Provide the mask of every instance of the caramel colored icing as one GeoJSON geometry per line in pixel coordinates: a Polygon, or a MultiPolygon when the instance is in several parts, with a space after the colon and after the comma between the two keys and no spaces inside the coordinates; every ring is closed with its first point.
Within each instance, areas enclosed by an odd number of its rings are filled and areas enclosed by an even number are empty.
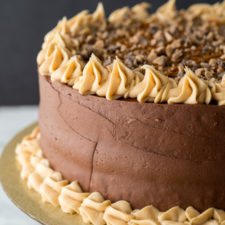
{"type": "MultiPolygon", "coordinates": [[[[144,64],[141,70],[137,70],[128,68],[123,61],[116,57],[111,65],[105,66],[101,60],[93,53],[86,63],[75,50],[79,46],[79,42],[76,38],[72,38],[79,34],[85,34],[88,28],[98,24],[100,30],[104,30],[107,25],[107,22],[102,4],[99,5],[95,12],[91,15],[85,10],[69,20],[63,18],[53,30],[48,33],[45,37],[42,49],[39,53],[37,59],[40,74],[50,76],[52,81],[58,81],[70,85],[81,94],[95,94],[99,96],[103,96],[108,99],[127,98],[137,98],[137,101],[142,102],[148,101],[158,103],[167,102],[168,104],[179,103],[193,104],[202,103],[209,104],[213,99],[220,105],[225,105],[225,75],[220,79],[213,78],[208,80],[198,76],[188,66],[184,70],[184,76],[180,79],[176,79],[169,77],[158,70],[152,65],[144,64]]],[[[224,3],[214,5],[196,4],[189,8],[190,11],[206,20],[218,19],[220,23],[225,21],[224,9],[224,3]]],[[[147,10],[148,4],[142,3],[131,8],[125,7],[115,11],[109,16],[108,21],[115,24],[120,22],[126,13],[131,11],[133,18],[139,21],[145,21],[148,16],[147,10]]],[[[150,17],[150,21],[163,21],[176,16],[175,4],[175,0],[170,0],[168,3],[160,7],[157,12],[150,17]]]]}
{"type": "Polygon", "coordinates": [[[169,96],[168,103],[178,103],[183,102],[188,104],[192,104],[203,103],[209,104],[212,98],[212,95],[207,83],[197,77],[190,69],[186,68],[186,72],[185,76],[181,79],[178,86],[174,88],[169,90],[170,98],[169,96]]]}
{"type": "Polygon", "coordinates": [[[21,177],[27,184],[29,188],[34,190],[40,194],[44,202],[48,202],[55,206],[60,206],[63,212],[72,214],[76,213],[80,214],[84,222],[96,225],[102,225],[106,224],[111,225],[150,225],[198,225],[202,224],[207,225],[225,225],[225,212],[222,210],[210,208],[201,213],[190,206],[185,210],[177,206],[171,208],[165,212],[161,212],[152,206],[147,206],[141,209],[133,210],[128,202],[123,200],[112,203],[108,200],[105,200],[99,192],[87,193],[83,192],[77,181],[71,182],[70,184],[62,178],[61,174],[51,169],[47,160],[43,157],[42,152],[39,146],[39,140],[40,136],[38,127],[31,134],[25,137],[16,149],[16,157],[21,167],[21,177]]]}
{"type": "Polygon", "coordinates": [[[225,91],[225,76],[224,76],[221,83],[216,82],[214,83],[215,82],[212,83],[213,89],[212,87],[212,92],[214,99],[216,99],[217,100],[219,105],[225,105],[225,97],[224,99],[225,91]]]}

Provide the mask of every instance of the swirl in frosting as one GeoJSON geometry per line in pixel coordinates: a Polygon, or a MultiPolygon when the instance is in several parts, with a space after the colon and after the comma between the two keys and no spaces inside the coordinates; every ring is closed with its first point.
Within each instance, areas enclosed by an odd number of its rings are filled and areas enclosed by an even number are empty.
{"type": "MultiPolygon", "coordinates": [[[[50,76],[52,80],[64,83],[71,86],[82,94],[95,94],[99,96],[104,96],[108,99],[129,98],[136,98],[140,102],[152,102],[159,103],[166,102],[169,104],[179,103],[194,104],[202,103],[209,104],[212,100],[216,100],[219,105],[225,105],[225,74],[221,81],[213,79],[206,81],[196,75],[190,68],[186,67],[184,76],[178,81],[163,74],[157,70],[151,65],[143,65],[144,74],[128,68],[117,56],[114,60],[113,64],[107,67],[103,65],[100,59],[93,53],[86,64],[73,49],[79,45],[79,41],[75,38],[71,38],[82,32],[84,33],[93,26],[98,26],[100,30],[104,30],[106,25],[106,20],[103,5],[100,3],[94,13],[90,15],[87,11],[83,11],[74,17],[68,20],[64,17],[53,30],[48,33],[45,37],[42,49],[39,53],[37,59],[40,74],[50,76]]],[[[130,13],[132,17],[142,21],[147,19],[149,14],[147,13],[148,4],[142,3],[131,8],[125,7],[115,11],[110,15],[108,20],[113,23],[118,23],[125,15],[130,13]]],[[[176,15],[175,0],[171,0],[158,9],[151,19],[156,18],[163,21],[169,18],[174,18],[176,15]]],[[[221,14],[224,19],[224,13],[219,8],[220,4],[216,4],[212,6],[197,4],[188,9],[195,12],[195,14],[209,16],[215,13],[217,17],[221,14]]],[[[225,4],[221,2],[221,7],[224,8],[225,4]]]]}
{"type": "Polygon", "coordinates": [[[211,100],[212,96],[211,92],[206,82],[205,82],[197,77],[190,69],[186,67],[185,69],[186,73],[185,75],[180,81],[177,87],[169,90],[169,95],[168,102],[169,104],[176,103],[182,103],[191,104],[204,103],[209,104],[211,100]]]}

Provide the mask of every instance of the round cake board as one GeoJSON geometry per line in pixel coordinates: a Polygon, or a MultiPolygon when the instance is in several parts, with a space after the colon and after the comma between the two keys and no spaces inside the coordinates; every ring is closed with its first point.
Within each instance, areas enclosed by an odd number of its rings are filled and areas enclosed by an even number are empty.
{"type": "Polygon", "coordinates": [[[64,213],[59,207],[57,208],[48,203],[43,203],[41,200],[41,195],[32,190],[28,189],[25,182],[21,179],[20,174],[20,167],[19,163],[15,160],[15,148],[18,143],[20,143],[24,136],[28,135],[38,123],[34,123],[17,134],[8,144],[4,149],[2,155],[0,159],[0,180],[2,185],[5,192],[15,205],[23,211],[29,216],[42,224],[51,225],[85,225],[81,217],[77,214],[72,215],[64,213]]]}

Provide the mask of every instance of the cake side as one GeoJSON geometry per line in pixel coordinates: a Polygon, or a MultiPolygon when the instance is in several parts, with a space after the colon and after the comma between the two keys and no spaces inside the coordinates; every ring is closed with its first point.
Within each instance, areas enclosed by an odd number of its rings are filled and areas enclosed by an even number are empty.
{"type": "Polygon", "coordinates": [[[108,101],[104,98],[89,95],[83,96],[76,92],[72,88],[58,82],[51,82],[49,78],[39,76],[40,82],[40,92],[41,98],[39,112],[39,123],[41,135],[41,147],[53,168],[61,173],[69,181],[78,180],[85,191],[100,191],[105,198],[115,201],[123,199],[129,201],[134,208],[140,208],[152,204],[162,210],[178,205],[184,208],[191,205],[200,210],[215,207],[224,209],[225,195],[224,189],[225,167],[224,161],[225,155],[225,142],[224,138],[225,132],[225,108],[214,105],[172,105],[164,104],[160,105],[148,103],[140,104],[134,101],[108,101]]]}
{"type": "Polygon", "coordinates": [[[77,181],[69,182],[63,179],[61,174],[51,168],[47,159],[43,157],[43,154],[39,144],[40,136],[39,130],[37,127],[16,146],[16,157],[21,167],[21,177],[26,183],[29,189],[32,189],[39,193],[43,202],[47,202],[56,207],[60,207],[62,211],[68,214],[72,214],[76,213],[80,215],[85,223],[96,225],[112,224],[116,225],[123,224],[135,225],[142,224],[157,224],[161,225],[169,224],[173,225],[198,224],[213,224],[224,225],[225,219],[225,214],[224,210],[212,208],[207,209],[203,212],[200,212],[190,206],[184,210],[176,205],[166,211],[160,211],[152,205],[147,206],[141,209],[132,210],[129,202],[122,200],[115,202],[110,202],[109,200],[105,200],[99,192],[84,192],[77,181]]]}

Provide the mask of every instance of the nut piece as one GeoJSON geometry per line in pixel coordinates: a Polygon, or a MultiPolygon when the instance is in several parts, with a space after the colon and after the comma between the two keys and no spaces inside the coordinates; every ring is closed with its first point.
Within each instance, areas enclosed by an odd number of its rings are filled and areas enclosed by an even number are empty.
{"type": "Polygon", "coordinates": [[[97,49],[105,47],[104,46],[104,41],[102,40],[97,40],[95,43],[94,47],[97,49]]]}
{"type": "Polygon", "coordinates": [[[157,54],[156,54],[155,50],[151,50],[151,51],[147,57],[148,61],[151,62],[152,62],[157,58],[157,54]]]}
{"type": "Polygon", "coordinates": [[[183,51],[180,49],[176,49],[171,58],[172,61],[175,62],[183,56],[183,51]]]}
{"type": "Polygon", "coordinates": [[[167,60],[166,56],[159,56],[161,57],[157,57],[153,62],[153,64],[156,64],[160,66],[165,67],[166,66],[166,62],[167,60]]]}
{"type": "Polygon", "coordinates": [[[169,32],[165,31],[164,34],[167,42],[171,42],[173,39],[173,37],[169,32]]]}

